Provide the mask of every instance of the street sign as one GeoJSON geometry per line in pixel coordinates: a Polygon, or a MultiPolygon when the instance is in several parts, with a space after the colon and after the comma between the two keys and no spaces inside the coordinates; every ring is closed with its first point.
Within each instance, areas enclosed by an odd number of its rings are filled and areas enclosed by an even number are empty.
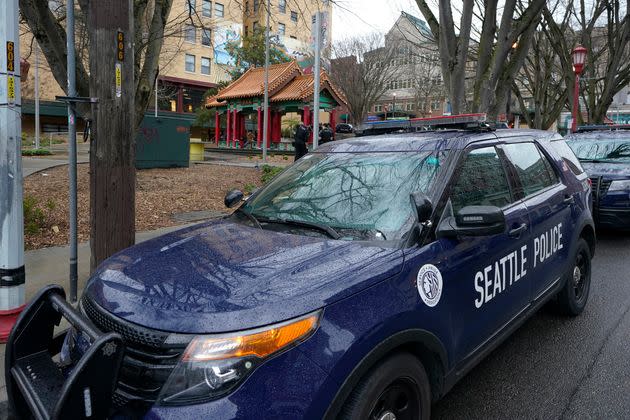
{"type": "Polygon", "coordinates": [[[15,47],[13,42],[11,41],[7,41],[6,45],[7,63],[7,72],[15,72],[15,47]]]}
{"type": "Polygon", "coordinates": [[[8,97],[8,103],[12,106],[15,102],[15,81],[14,76],[10,75],[8,77],[8,91],[7,89],[8,97]]]}
{"type": "Polygon", "coordinates": [[[120,63],[116,63],[115,68],[115,74],[116,94],[116,98],[120,98],[122,94],[122,64],[120,63]]]}

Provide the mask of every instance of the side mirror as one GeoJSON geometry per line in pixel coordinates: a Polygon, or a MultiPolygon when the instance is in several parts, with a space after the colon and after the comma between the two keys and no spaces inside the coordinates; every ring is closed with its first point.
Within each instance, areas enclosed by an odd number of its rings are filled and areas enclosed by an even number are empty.
{"type": "Polygon", "coordinates": [[[477,236],[488,236],[503,233],[506,229],[506,225],[504,213],[500,208],[492,206],[468,206],[463,208],[457,213],[455,217],[447,217],[439,225],[436,233],[438,237],[477,236]]]}
{"type": "Polygon", "coordinates": [[[411,194],[411,200],[414,207],[417,215],[417,219],[420,224],[425,224],[430,221],[431,216],[433,211],[433,207],[431,201],[426,195],[421,192],[416,192],[411,194]]]}
{"type": "Polygon", "coordinates": [[[224,199],[224,203],[227,208],[231,208],[243,201],[244,195],[243,191],[237,190],[231,190],[226,194],[224,199]]]}

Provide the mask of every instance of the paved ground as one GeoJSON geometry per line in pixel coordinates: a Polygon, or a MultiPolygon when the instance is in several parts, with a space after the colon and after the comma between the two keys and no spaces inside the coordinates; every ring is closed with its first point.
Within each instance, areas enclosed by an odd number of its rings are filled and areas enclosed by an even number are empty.
{"type": "Polygon", "coordinates": [[[571,319],[558,316],[546,307],[530,320],[500,347],[471,372],[441,401],[433,409],[434,419],[467,419],[566,418],[573,419],[596,418],[630,418],[630,235],[601,234],[594,263],[590,302],[581,317],[571,319]]]}
{"type": "MultiPolygon", "coordinates": [[[[67,144],[52,145],[52,147],[46,147],[54,153],[52,156],[30,157],[22,157],[23,176],[25,177],[37,172],[53,167],[68,164],[68,159],[67,144]]],[[[85,143],[77,143],[77,159],[78,163],[84,163],[89,161],[89,145],[85,143]]],[[[44,142],[43,147],[47,146],[44,142]]]]}

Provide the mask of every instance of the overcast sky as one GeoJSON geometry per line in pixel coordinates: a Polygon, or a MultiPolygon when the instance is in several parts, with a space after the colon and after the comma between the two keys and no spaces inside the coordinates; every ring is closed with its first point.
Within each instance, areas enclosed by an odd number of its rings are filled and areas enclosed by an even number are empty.
{"type": "Polygon", "coordinates": [[[336,0],[333,13],[333,41],[339,40],[349,36],[377,31],[384,33],[388,31],[395,22],[402,11],[412,14],[418,17],[422,18],[420,13],[414,0],[336,0]]]}

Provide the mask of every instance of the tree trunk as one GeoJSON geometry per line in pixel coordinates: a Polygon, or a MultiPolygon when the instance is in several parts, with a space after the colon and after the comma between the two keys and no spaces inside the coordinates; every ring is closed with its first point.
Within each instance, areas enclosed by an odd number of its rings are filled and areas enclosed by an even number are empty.
{"type": "Polygon", "coordinates": [[[133,19],[131,0],[90,1],[88,22],[91,26],[90,73],[90,94],[100,101],[93,108],[92,135],[90,153],[91,255],[91,269],[93,270],[105,259],[116,252],[132,245],[135,240],[135,149],[134,134],[135,130],[134,105],[135,91],[134,76],[133,19]],[[118,39],[119,30],[123,35],[124,57],[118,55],[118,39]]]}

